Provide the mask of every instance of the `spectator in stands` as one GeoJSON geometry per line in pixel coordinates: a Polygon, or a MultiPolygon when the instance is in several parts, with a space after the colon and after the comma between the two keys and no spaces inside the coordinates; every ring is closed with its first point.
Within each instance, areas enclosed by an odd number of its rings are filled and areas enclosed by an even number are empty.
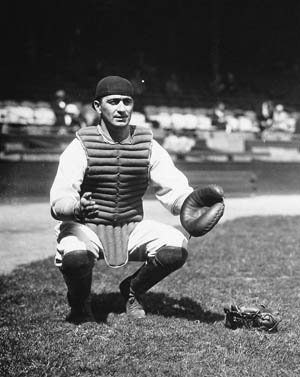
{"type": "Polygon", "coordinates": [[[217,130],[226,130],[227,120],[226,122],[225,111],[225,104],[222,102],[218,102],[214,108],[213,107],[212,120],[212,126],[216,127],[217,130]]]}
{"type": "Polygon", "coordinates": [[[81,129],[80,118],[80,105],[73,102],[71,102],[66,105],[65,110],[65,116],[66,132],[69,133],[75,133],[80,127],[81,129]]]}
{"type": "Polygon", "coordinates": [[[67,103],[66,102],[66,92],[62,89],[60,89],[55,92],[55,98],[51,105],[56,117],[55,127],[59,128],[62,127],[66,127],[65,118],[66,113],[65,111],[67,103]]]}
{"type": "Polygon", "coordinates": [[[274,104],[272,100],[264,100],[259,104],[257,112],[257,119],[259,128],[261,133],[265,130],[270,128],[271,126],[272,128],[273,120],[274,108],[274,104]]]}
{"type": "Polygon", "coordinates": [[[273,115],[273,122],[271,130],[274,131],[289,132],[293,132],[294,130],[295,120],[291,120],[287,112],[282,104],[277,104],[275,107],[273,115]]]}

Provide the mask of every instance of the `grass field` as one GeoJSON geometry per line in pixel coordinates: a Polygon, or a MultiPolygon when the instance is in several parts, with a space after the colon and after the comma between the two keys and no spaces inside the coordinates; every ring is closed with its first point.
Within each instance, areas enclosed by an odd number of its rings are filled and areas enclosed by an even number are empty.
{"type": "MultiPolygon", "coordinates": [[[[93,296],[93,306],[96,322],[77,326],[66,323],[64,319],[68,311],[65,286],[61,276],[53,265],[53,257],[19,267],[11,273],[0,276],[0,377],[30,376],[64,377],[183,376],[228,376],[295,377],[300,375],[299,353],[300,345],[300,252],[299,216],[275,216],[243,218],[219,224],[212,232],[199,239],[192,238],[189,245],[189,259],[184,267],[160,283],[143,297],[148,315],[144,321],[136,322],[128,320],[124,312],[124,304],[118,291],[118,283],[139,266],[131,264],[119,270],[109,269],[100,261],[94,269],[93,296]],[[278,333],[271,334],[254,330],[230,330],[224,327],[223,305],[235,300],[237,304],[258,305],[262,303],[281,313],[283,320],[280,324],[278,333]]],[[[19,252],[35,252],[41,247],[55,248],[52,240],[53,228],[49,226],[49,236],[45,228],[47,214],[35,214],[34,222],[30,221],[31,214],[22,213],[22,202],[48,202],[49,190],[57,165],[52,163],[0,163],[0,198],[3,203],[16,204],[18,218],[9,219],[9,230],[2,229],[1,236],[6,237],[2,245],[8,245],[12,253],[16,252],[10,238],[18,240],[19,252]],[[21,230],[22,217],[26,223],[21,230]]],[[[246,170],[255,172],[258,178],[257,194],[275,193],[282,194],[299,193],[300,164],[254,162],[237,164],[214,163],[199,165],[200,169],[229,170],[246,170]]],[[[180,167],[190,176],[195,173],[195,167],[179,163],[180,167]]],[[[235,186],[226,196],[246,195],[235,186]]]]}
{"type": "Polygon", "coordinates": [[[299,356],[300,338],[300,272],[299,235],[300,217],[279,216],[246,218],[220,224],[211,232],[201,239],[191,238],[188,262],[183,268],[164,280],[143,297],[148,314],[144,321],[137,322],[129,321],[124,313],[124,305],[118,291],[118,284],[123,277],[138,267],[132,264],[120,270],[110,270],[101,262],[97,264],[94,271],[93,294],[93,309],[98,322],[75,326],[65,322],[64,318],[68,311],[65,296],[65,288],[61,277],[54,267],[52,258],[26,265],[5,276],[1,276],[0,284],[0,377],[27,376],[69,376],[222,376],[300,376],[299,356]],[[279,312],[284,318],[275,334],[246,329],[231,330],[224,327],[223,305],[234,300],[239,304],[257,305],[262,303],[279,312]]]}

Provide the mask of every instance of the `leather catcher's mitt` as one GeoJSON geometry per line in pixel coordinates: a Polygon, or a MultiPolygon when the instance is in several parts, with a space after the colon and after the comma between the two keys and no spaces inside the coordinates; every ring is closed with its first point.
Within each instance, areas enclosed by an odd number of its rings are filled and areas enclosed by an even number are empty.
{"type": "Polygon", "coordinates": [[[180,221],[185,230],[192,236],[197,237],[205,235],[208,232],[215,226],[223,215],[225,206],[224,203],[224,193],[222,188],[217,185],[209,185],[209,186],[196,188],[185,200],[182,206],[180,214],[180,221]]]}
{"type": "Polygon", "coordinates": [[[276,332],[278,329],[278,325],[282,320],[277,312],[273,312],[269,309],[267,309],[263,304],[258,307],[253,307],[239,306],[234,303],[224,307],[225,317],[225,326],[228,328],[235,329],[239,328],[244,327],[248,329],[255,328],[259,330],[264,330],[270,332],[276,332]]]}

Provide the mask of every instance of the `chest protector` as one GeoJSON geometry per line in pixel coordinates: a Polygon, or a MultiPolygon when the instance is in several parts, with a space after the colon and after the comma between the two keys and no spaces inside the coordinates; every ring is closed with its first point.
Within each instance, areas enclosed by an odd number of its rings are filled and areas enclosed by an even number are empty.
{"type": "Polygon", "coordinates": [[[81,142],[86,152],[87,158],[87,168],[81,188],[81,195],[86,192],[92,192],[92,198],[100,208],[97,217],[84,219],[85,223],[98,235],[103,246],[104,257],[107,264],[112,267],[120,267],[126,264],[128,260],[128,238],[137,223],[143,219],[143,207],[142,198],[148,186],[148,178],[150,154],[150,148],[152,140],[152,131],[145,127],[131,126],[131,138],[120,143],[106,141],[100,133],[98,127],[87,127],[77,131],[77,137],[81,142]]]}

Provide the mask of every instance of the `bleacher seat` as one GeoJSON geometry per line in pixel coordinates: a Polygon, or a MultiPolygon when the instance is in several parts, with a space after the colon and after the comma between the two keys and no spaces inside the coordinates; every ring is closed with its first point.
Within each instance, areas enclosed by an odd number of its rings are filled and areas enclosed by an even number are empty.
{"type": "Polygon", "coordinates": [[[211,118],[204,114],[200,113],[196,115],[197,121],[196,128],[199,130],[203,130],[203,131],[207,130],[211,130],[212,128],[212,123],[211,118]]]}
{"type": "Polygon", "coordinates": [[[134,111],[132,114],[131,120],[131,124],[143,126],[150,127],[149,121],[148,123],[146,120],[146,115],[140,112],[134,111]]]}
{"type": "Polygon", "coordinates": [[[174,112],[170,114],[171,124],[172,124],[172,128],[174,131],[178,131],[184,128],[185,124],[185,118],[183,114],[178,112],[174,112]]]}
{"type": "Polygon", "coordinates": [[[196,130],[197,126],[198,123],[197,118],[193,113],[187,113],[183,115],[184,117],[184,124],[183,128],[187,130],[196,130]]]}
{"type": "Polygon", "coordinates": [[[51,126],[55,124],[56,118],[54,111],[52,110],[50,106],[43,106],[40,104],[39,106],[34,109],[34,122],[32,122],[36,125],[46,125],[51,126]]]}

